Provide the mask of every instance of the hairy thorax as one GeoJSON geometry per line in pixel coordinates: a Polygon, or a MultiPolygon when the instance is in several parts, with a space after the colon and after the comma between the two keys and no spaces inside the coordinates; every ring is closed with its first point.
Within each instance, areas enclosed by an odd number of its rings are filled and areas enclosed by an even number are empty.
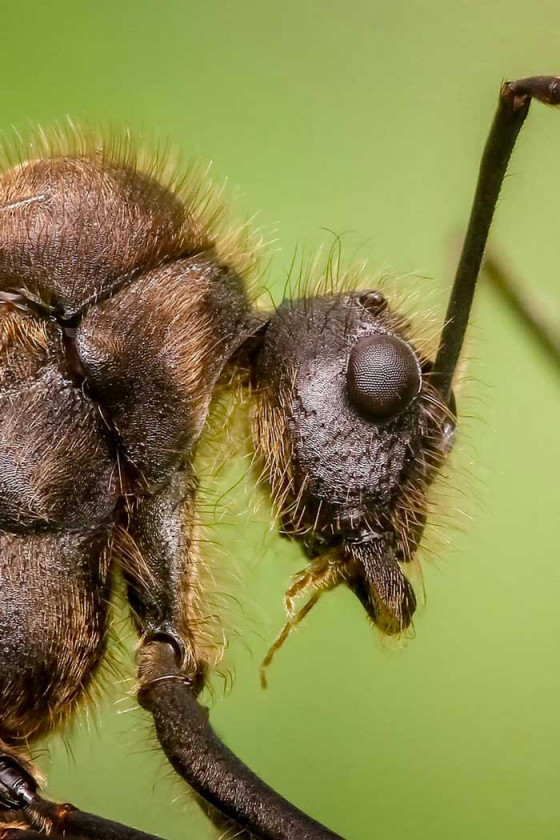
{"type": "Polygon", "coordinates": [[[16,747],[59,721],[87,689],[105,650],[112,567],[122,547],[130,511],[142,501],[148,511],[150,495],[169,484],[177,471],[184,470],[204,425],[212,393],[226,363],[249,329],[248,303],[238,273],[223,262],[192,204],[155,178],[137,169],[132,160],[93,153],[80,156],[60,156],[21,164],[0,176],[0,638],[0,707],[5,710],[0,723],[0,741],[16,747]]]}

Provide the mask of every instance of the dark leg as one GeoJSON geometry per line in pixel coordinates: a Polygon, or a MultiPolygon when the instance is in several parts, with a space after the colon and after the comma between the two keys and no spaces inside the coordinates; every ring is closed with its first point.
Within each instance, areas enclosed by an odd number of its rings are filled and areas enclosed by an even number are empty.
{"type": "Polygon", "coordinates": [[[40,802],[34,805],[34,812],[51,823],[54,829],[65,836],[87,838],[87,840],[161,840],[161,838],[77,809],[69,804],[59,805],[40,798],[40,802]]]}
{"type": "Polygon", "coordinates": [[[483,266],[483,272],[512,313],[516,316],[530,338],[536,342],[560,373],[560,341],[558,336],[559,328],[553,328],[547,317],[543,307],[526,292],[523,285],[515,276],[510,268],[506,265],[502,259],[498,259],[494,253],[490,253],[485,259],[483,266]]]}
{"type": "Polygon", "coordinates": [[[445,400],[449,400],[454,372],[460,355],[484,250],[504,176],[518,135],[527,115],[532,97],[548,105],[560,105],[560,78],[541,76],[504,83],[501,88],[498,107],[483,154],[469,223],[447,311],[433,373],[432,380],[445,400]]]}
{"type": "Polygon", "coordinates": [[[198,570],[198,542],[195,538],[194,506],[196,486],[189,471],[176,473],[167,486],[139,502],[129,522],[128,539],[133,542],[138,568],[129,575],[129,596],[144,643],[140,652],[139,677],[140,684],[139,703],[153,715],[159,741],[173,767],[203,799],[242,829],[261,840],[333,840],[338,836],[308,817],[276,793],[241,762],[217,737],[209,724],[207,710],[196,701],[207,672],[213,663],[211,649],[200,634],[206,623],[198,570]]]}
{"type": "Polygon", "coordinates": [[[173,767],[204,799],[253,835],[263,840],[333,840],[341,838],[304,814],[280,796],[260,779],[218,739],[209,725],[206,711],[197,701],[195,692],[178,667],[173,647],[162,640],[149,645],[146,658],[147,665],[141,672],[142,688],[139,695],[140,704],[153,714],[159,741],[173,767]]]}
{"type": "Polygon", "coordinates": [[[79,810],[68,804],[56,804],[44,799],[37,791],[37,784],[27,769],[13,756],[0,753],[0,811],[12,813],[30,826],[30,831],[24,829],[23,833],[15,829],[6,829],[5,837],[31,837],[48,835],[52,837],[65,836],[76,839],[93,840],[161,840],[155,836],[144,833],[120,824],[79,810]]]}
{"type": "MultiPolygon", "coordinates": [[[[0,840],[38,840],[41,838],[45,838],[47,835],[37,831],[22,829],[6,829],[4,830],[0,830],[0,840]]],[[[64,840],[64,836],[71,840],[88,840],[85,837],[76,835],[64,835],[51,833],[48,836],[50,840],[64,840]]]]}

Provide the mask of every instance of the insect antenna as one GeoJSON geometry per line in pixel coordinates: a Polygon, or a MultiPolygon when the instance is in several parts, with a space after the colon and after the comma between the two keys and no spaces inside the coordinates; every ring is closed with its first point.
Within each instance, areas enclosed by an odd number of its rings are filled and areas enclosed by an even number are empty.
{"type": "Polygon", "coordinates": [[[466,235],[448,306],[438,351],[432,375],[432,381],[447,402],[450,397],[453,378],[461,351],[485,247],[500,191],[517,138],[527,116],[532,98],[549,105],[560,105],[560,77],[537,76],[510,82],[504,82],[500,91],[498,107],[490,131],[482,157],[477,185],[466,235]]]}
{"type": "Polygon", "coordinates": [[[522,325],[530,338],[537,343],[560,373],[560,342],[557,335],[558,330],[557,326],[553,326],[546,317],[543,307],[525,292],[523,285],[503,259],[491,251],[485,260],[483,267],[483,273],[506,305],[522,325]]]}

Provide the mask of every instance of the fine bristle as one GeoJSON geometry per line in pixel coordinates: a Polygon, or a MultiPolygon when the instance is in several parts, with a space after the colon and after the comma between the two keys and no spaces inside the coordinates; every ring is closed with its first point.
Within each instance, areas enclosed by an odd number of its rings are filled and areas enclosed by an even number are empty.
{"type": "Polygon", "coordinates": [[[162,142],[138,140],[129,129],[102,129],[76,125],[69,119],[46,130],[39,126],[33,126],[22,132],[15,130],[0,134],[0,173],[34,161],[48,159],[75,158],[93,161],[104,170],[121,169],[131,174],[138,173],[156,181],[180,200],[193,224],[189,226],[189,236],[196,238],[201,250],[212,247],[220,261],[237,271],[244,279],[251,297],[258,296],[259,267],[262,241],[249,222],[236,223],[230,219],[225,187],[214,183],[209,174],[210,166],[199,160],[183,161],[183,157],[162,142]]]}

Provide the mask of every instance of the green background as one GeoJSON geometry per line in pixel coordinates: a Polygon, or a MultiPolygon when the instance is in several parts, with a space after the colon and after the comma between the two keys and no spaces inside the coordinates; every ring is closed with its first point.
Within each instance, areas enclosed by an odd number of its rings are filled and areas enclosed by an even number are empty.
{"type": "MultiPolygon", "coordinates": [[[[460,403],[463,424],[451,484],[457,490],[446,513],[437,559],[423,565],[428,600],[416,619],[416,639],[398,649],[383,643],[367,624],[359,603],[342,589],[326,596],[274,662],[268,692],[260,690],[257,667],[283,620],[281,598],[291,575],[303,565],[299,551],[271,533],[266,505],[254,513],[243,488],[228,494],[229,511],[212,535],[226,545],[219,562],[240,569],[240,579],[229,587],[238,604],[229,659],[236,678],[228,694],[217,679],[211,718],[226,742],[278,790],[348,839],[551,838],[559,834],[560,643],[557,487],[560,390],[556,372],[524,338],[489,290],[481,289],[471,331],[468,372],[460,403]]],[[[0,2],[0,124],[24,128],[31,121],[48,126],[68,113],[78,122],[128,124],[140,135],[167,137],[183,151],[214,162],[213,174],[240,189],[235,203],[241,215],[253,215],[275,243],[267,282],[278,300],[294,249],[332,242],[330,231],[344,234],[346,252],[369,256],[373,267],[418,275],[421,306],[442,300],[450,281],[454,236],[465,224],[480,154],[502,78],[560,72],[560,8],[556,0],[531,2],[359,2],[284,0],[280,3],[100,0],[93,2],[0,2]]],[[[217,837],[158,755],[146,719],[134,708],[126,675],[112,678],[97,716],[83,717],[64,743],[56,736],[39,753],[52,795],[172,839],[217,837]]],[[[550,315],[559,314],[560,124],[558,114],[536,106],[523,135],[501,201],[494,235],[534,293],[547,299],[550,315]]]]}

